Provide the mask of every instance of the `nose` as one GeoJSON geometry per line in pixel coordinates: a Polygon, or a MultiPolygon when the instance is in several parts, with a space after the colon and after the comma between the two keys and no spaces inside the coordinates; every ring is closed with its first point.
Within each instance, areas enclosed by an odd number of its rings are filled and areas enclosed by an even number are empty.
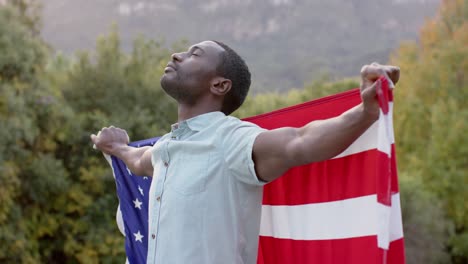
{"type": "Polygon", "coordinates": [[[178,61],[179,63],[182,59],[181,53],[173,53],[171,56],[171,57],[173,61],[178,61]]]}

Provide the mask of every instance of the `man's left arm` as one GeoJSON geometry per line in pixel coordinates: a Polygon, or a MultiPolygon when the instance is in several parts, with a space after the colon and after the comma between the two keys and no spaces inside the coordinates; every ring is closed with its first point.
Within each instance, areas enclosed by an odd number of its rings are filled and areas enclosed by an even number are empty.
{"type": "Polygon", "coordinates": [[[337,117],[325,120],[314,121],[300,128],[281,128],[264,132],[258,135],[253,146],[253,158],[255,165],[255,170],[257,175],[261,180],[269,182],[279,177],[292,167],[325,160],[329,159],[339,154],[347,148],[378,119],[379,113],[379,106],[376,97],[376,92],[380,87],[381,84],[378,78],[383,75],[394,83],[398,82],[399,76],[399,70],[397,67],[374,64],[364,66],[361,71],[361,91],[362,103],[349,110],[337,117]]]}

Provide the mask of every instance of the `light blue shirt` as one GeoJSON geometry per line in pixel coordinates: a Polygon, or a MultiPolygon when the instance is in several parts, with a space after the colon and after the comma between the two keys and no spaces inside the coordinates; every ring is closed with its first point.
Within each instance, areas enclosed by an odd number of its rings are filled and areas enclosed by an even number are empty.
{"type": "Polygon", "coordinates": [[[154,170],[149,200],[149,226],[147,263],[168,264],[256,264],[257,256],[261,209],[262,191],[264,183],[257,178],[252,157],[253,142],[259,133],[266,131],[254,124],[231,117],[219,112],[211,112],[187,120],[172,126],[172,131],[161,138],[153,147],[152,160],[154,170]]]}

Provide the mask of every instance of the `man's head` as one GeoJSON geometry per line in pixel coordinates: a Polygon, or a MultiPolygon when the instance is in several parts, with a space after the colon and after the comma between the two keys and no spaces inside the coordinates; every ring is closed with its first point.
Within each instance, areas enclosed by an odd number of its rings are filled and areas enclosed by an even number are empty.
{"type": "Polygon", "coordinates": [[[194,105],[200,101],[209,98],[210,102],[219,103],[222,111],[227,115],[236,110],[244,101],[246,97],[251,83],[249,70],[243,59],[233,50],[222,42],[214,41],[204,41],[190,47],[188,51],[173,54],[172,59],[168,64],[161,79],[162,88],[172,97],[180,103],[194,105]]]}

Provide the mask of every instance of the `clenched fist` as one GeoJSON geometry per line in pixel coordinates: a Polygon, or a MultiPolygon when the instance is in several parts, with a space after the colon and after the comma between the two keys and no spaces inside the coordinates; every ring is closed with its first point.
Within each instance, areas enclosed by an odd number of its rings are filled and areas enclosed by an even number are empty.
{"type": "Polygon", "coordinates": [[[114,155],[118,151],[120,147],[125,146],[129,143],[129,137],[126,131],[122,129],[113,126],[105,127],[100,130],[97,135],[93,134],[90,136],[92,141],[96,147],[98,149],[107,154],[114,155]]]}
{"type": "Polygon", "coordinates": [[[384,76],[389,82],[390,88],[394,88],[394,84],[398,82],[400,74],[400,70],[399,67],[388,65],[381,65],[377,63],[372,63],[372,64],[363,66],[361,70],[361,96],[363,103],[365,111],[373,118],[377,119],[379,114],[379,106],[378,101],[376,97],[378,89],[381,89],[381,84],[378,77],[384,76]]]}

